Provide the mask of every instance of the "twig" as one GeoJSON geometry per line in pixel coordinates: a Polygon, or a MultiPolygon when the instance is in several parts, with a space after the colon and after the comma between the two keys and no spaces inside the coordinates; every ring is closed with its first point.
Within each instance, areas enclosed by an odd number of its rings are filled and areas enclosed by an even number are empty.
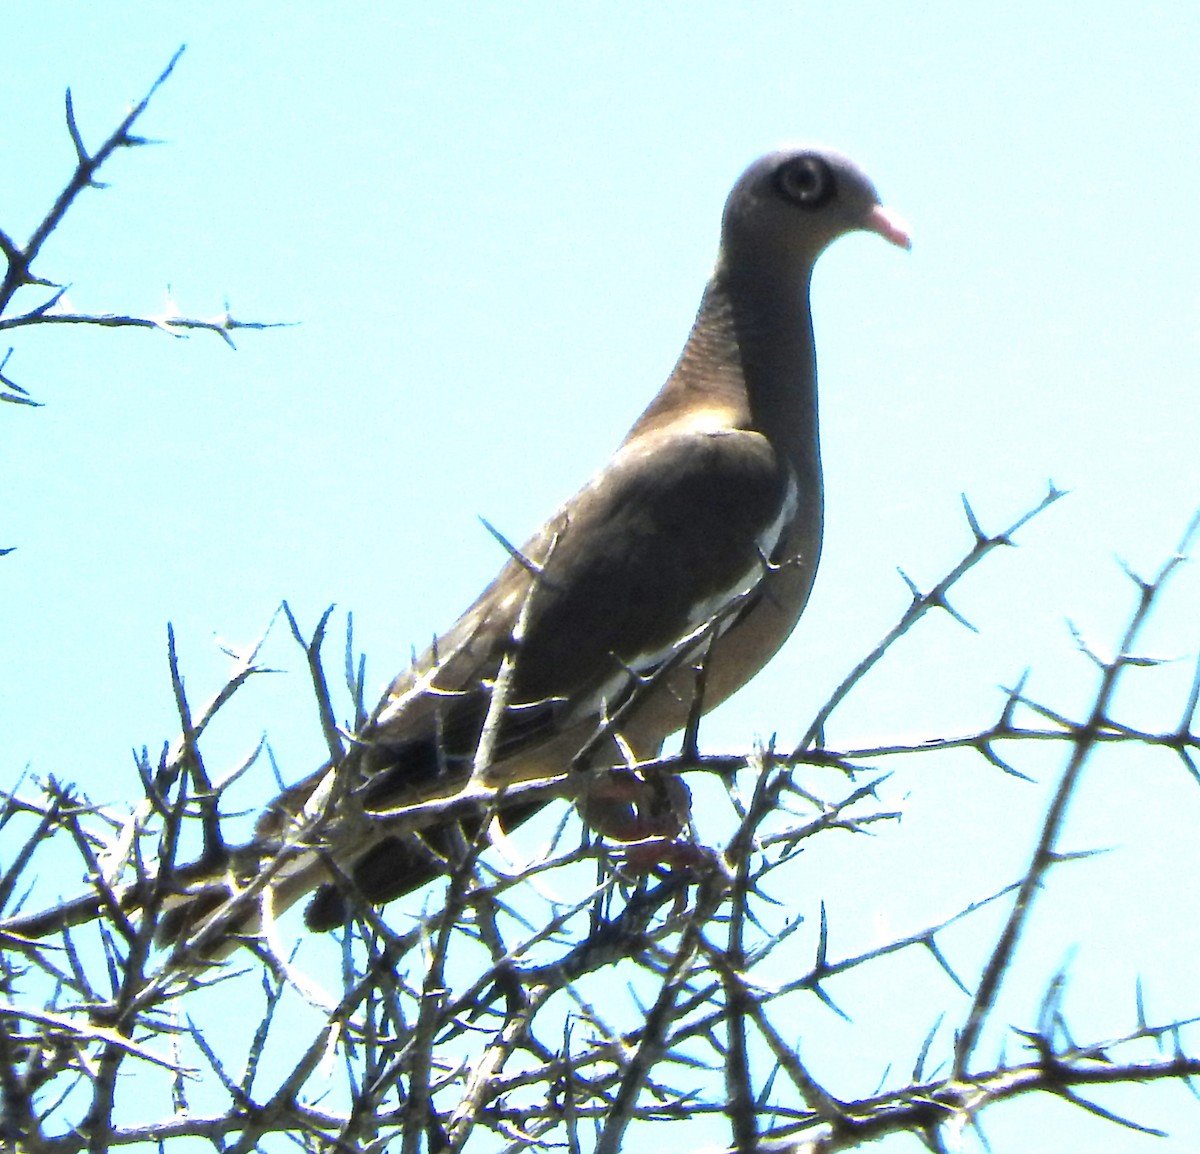
{"type": "Polygon", "coordinates": [[[974,544],[962,559],[926,593],[922,592],[901,572],[912,593],[912,602],[900,620],[839,685],[815,716],[804,736],[794,750],[793,756],[798,757],[816,745],[828,719],[849,693],[891,648],[898,639],[906,633],[930,610],[940,607],[962,623],[968,623],[950,607],[947,594],[958,580],[977,565],[997,547],[1014,545],[1012,536],[1029,521],[1036,517],[1066,493],[1051,484],[1046,495],[1039,504],[1019,517],[1008,528],[993,536],[983,533],[965,496],[963,503],[968,522],[974,536],[974,544]]]}
{"type": "Polygon", "coordinates": [[[1086,723],[1073,728],[1072,751],[1051,801],[1029,866],[1016,895],[1010,915],[985,966],[955,1048],[954,1077],[965,1079],[969,1062],[997,996],[1046,873],[1060,856],[1054,851],[1073,796],[1086,763],[1100,735],[1109,726],[1108,710],[1119,679],[1135,654],[1134,645],[1159,594],[1176,568],[1180,565],[1200,525],[1200,514],[1190,523],[1174,555],[1160,569],[1153,581],[1147,582],[1130,575],[1138,589],[1138,599],[1118,645],[1115,658],[1101,665],[1101,676],[1086,723]]]}

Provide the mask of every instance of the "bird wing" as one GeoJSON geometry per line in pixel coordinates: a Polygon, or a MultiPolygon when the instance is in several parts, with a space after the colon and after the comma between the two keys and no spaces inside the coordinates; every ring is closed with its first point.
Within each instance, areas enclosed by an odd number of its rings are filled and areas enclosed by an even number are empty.
{"type": "MultiPolygon", "coordinates": [[[[464,774],[474,756],[492,688],[507,653],[514,661],[507,711],[498,737],[497,768],[539,749],[564,730],[591,729],[721,608],[756,586],[796,504],[794,478],[765,436],[743,429],[665,431],[634,438],[510,560],[473,606],[388,689],[368,734],[374,768],[363,801],[374,809],[435,776],[464,774]]],[[[642,746],[656,746],[679,725],[677,708],[658,725],[639,708],[633,711],[642,746]]]]}

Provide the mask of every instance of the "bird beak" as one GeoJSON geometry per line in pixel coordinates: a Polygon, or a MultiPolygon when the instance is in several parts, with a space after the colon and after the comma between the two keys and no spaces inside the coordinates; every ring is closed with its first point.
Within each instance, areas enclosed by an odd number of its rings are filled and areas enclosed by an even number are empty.
{"type": "Polygon", "coordinates": [[[912,243],[908,227],[901,217],[880,205],[876,205],[868,213],[862,225],[864,229],[875,232],[891,243],[906,250],[911,250],[912,243]]]}

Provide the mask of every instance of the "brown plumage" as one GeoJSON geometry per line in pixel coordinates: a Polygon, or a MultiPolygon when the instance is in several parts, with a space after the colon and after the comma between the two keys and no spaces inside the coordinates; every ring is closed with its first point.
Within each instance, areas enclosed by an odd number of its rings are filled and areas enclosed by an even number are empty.
{"type": "MultiPolygon", "coordinates": [[[[844,232],[868,228],[907,248],[908,235],[882,208],[871,182],[849,160],[828,151],[798,149],[761,157],[738,181],[726,204],[718,262],[678,365],[609,462],[526,543],[515,557],[450,630],[390,687],[366,734],[365,782],[358,797],[367,811],[401,804],[435,781],[468,777],[494,681],[522,610],[529,603],[490,779],[501,781],[558,773],[625,700],[661,662],[679,657],[676,647],[735,596],[744,599],[736,615],[718,625],[706,666],[703,709],[717,705],[753,677],[791,633],[811,590],[821,545],[822,503],[814,355],[808,297],[811,268],[822,249],[844,232]]],[[[666,737],[685,726],[693,698],[696,662],[688,661],[637,701],[589,759],[592,766],[656,758],[666,737]]],[[[385,901],[428,880],[439,867],[414,839],[389,838],[362,851],[352,871],[366,898],[385,901]]],[[[588,817],[617,837],[672,831],[672,814],[654,812],[656,797],[651,791],[640,805],[592,804],[588,817]]],[[[337,888],[323,884],[306,915],[313,928],[329,928],[345,918],[337,888]]]]}
{"type": "MultiPolygon", "coordinates": [[[[439,833],[393,836],[371,816],[422,798],[454,794],[470,777],[494,682],[507,654],[513,666],[486,780],[495,784],[560,773],[590,744],[589,765],[613,767],[656,757],[666,737],[685,726],[694,699],[697,660],[706,649],[703,710],[717,705],[753,677],[790,634],[810,594],[822,542],[822,488],[809,282],[816,257],[840,234],[866,229],[908,248],[904,227],[882,209],[871,181],[849,160],[828,150],[792,149],[762,156],[738,180],[725,204],[718,260],[685,347],[671,375],[607,464],[525,544],[457,623],[392,684],[364,731],[355,777],[336,781],[323,769],[283,793],[259,820],[260,845],[282,836],[305,807],[309,816],[337,796],[320,832],[325,854],[308,853],[274,883],[275,912],[316,889],[305,918],[313,929],[330,929],[348,916],[344,899],[325,862],[332,858],[368,901],[383,903],[438,874],[439,833]],[[619,712],[619,725],[606,728],[603,720],[619,712]]],[[[648,783],[630,796],[587,802],[587,820],[617,839],[676,833],[686,790],[648,783]]],[[[164,923],[166,936],[177,934],[228,895],[222,884],[200,884],[164,923]]],[[[500,812],[509,825],[529,815],[528,803],[500,812]]],[[[255,861],[252,845],[240,860],[255,861]]]]}

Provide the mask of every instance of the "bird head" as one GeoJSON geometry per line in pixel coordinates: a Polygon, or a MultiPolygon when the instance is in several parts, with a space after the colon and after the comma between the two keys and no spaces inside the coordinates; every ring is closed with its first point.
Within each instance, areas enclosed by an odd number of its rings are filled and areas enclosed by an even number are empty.
{"type": "Polygon", "coordinates": [[[749,256],[751,266],[784,262],[790,267],[810,268],[822,251],[841,235],[858,230],[872,231],[899,247],[910,249],[911,241],[907,228],[899,217],[883,207],[873,183],[857,165],[832,149],[801,147],[771,152],[752,163],[737,181],[726,202],[722,226],[722,255],[725,262],[739,264],[749,256]]]}

